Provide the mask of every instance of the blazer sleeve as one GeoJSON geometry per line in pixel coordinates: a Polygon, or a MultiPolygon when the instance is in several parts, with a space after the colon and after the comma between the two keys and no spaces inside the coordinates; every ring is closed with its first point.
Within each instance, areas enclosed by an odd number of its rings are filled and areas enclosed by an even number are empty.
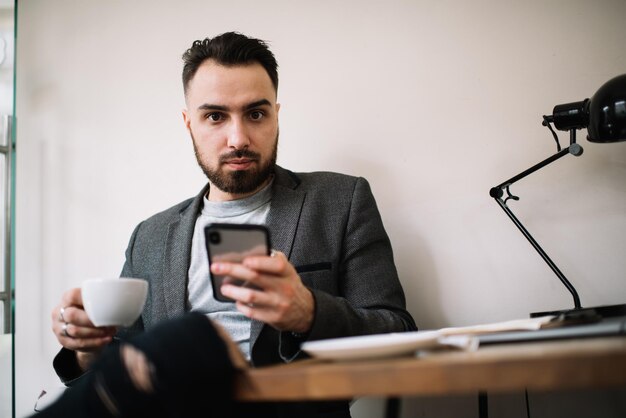
{"type": "MultiPolygon", "coordinates": [[[[347,221],[345,227],[337,276],[338,294],[334,295],[315,288],[311,288],[315,301],[315,316],[313,325],[306,339],[315,340],[359,335],[417,330],[414,320],[405,308],[405,296],[397,274],[391,244],[383,225],[382,220],[368,182],[362,178],[357,178],[354,187],[347,221]]],[[[299,356],[299,344],[303,339],[283,331],[280,336],[279,349],[281,357],[286,361],[290,361],[299,356]]]]}
{"type": "MultiPolygon", "coordinates": [[[[119,277],[130,277],[128,278],[138,277],[135,271],[133,260],[133,252],[138,233],[144,222],[141,222],[134,230],[129,241],[129,243],[125,252],[125,262],[119,277]]],[[[130,327],[124,328],[119,330],[118,335],[124,339],[143,331],[144,329],[143,319],[141,315],[130,327]]]]}

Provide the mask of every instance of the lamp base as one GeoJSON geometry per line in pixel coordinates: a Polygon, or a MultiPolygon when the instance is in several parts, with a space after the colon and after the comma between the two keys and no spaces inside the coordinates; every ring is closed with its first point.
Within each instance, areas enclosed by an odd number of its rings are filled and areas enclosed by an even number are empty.
{"type": "Polygon", "coordinates": [[[592,307],[550,311],[536,312],[530,314],[531,318],[550,315],[554,315],[558,316],[561,315],[568,319],[588,320],[591,322],[604,318],[623,316],[626,316],[626,304],[619,304],[615,305],[607,305],[592,307]]]}

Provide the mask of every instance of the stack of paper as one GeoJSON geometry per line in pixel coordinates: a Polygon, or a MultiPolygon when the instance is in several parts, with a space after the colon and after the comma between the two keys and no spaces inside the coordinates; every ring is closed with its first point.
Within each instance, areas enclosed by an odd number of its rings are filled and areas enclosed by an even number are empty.
{"type": "Polygon", "coordinates": [[[547,325],[554,320],[555,316],[547,316],[537,318],[521,319],[495,323],[470,326],[445,328],[437,330],[369,335],[305,342],[300,348],[314,357],[338,360],[352,360],[396,356],[414,353],[418,350],[431,350],[445,348],[453,348],[471,351],[476,350],[479,344],[477,336],[483,334],[510,331],[537,330],[547,325]]]}

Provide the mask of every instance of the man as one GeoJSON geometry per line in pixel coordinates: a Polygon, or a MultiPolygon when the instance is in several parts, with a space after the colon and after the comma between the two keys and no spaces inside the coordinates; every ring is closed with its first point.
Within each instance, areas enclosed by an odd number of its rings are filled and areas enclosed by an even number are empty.
{"type": "MultiPolygon", "coordinates": [[[[299,347],[303,341],[366,334],[415,330],[415,324],[405,308],[405,300],[393,260],[392,249],[368,184],[364,179],[333,173],[294,173],[276,165],[279,105],[277,101],[278,76],[276,60],[264,42],[235,33],[226,33],[214,38],[196,42],[184,54],[183,84],[186,104],[183,120],[191,136],[197,161],[209,180],[207,186],[194,198],[187,200],[144,221],[134,231],[127,250],[122,276],[147,279],[151,287],[143,315],[128,333],[148,329],[163,320],[179,316],[188,311],[204,313],[221,324],[254,366],[290,361],[304,356],[299,347]],[[249,257],[240,264],[214,263],[209,267],[205,251],[203,228],[212,222],[265,224],[269,229],[274,250],[271,256],[249,257]],[[208,273],[226,275],[245,280],[257,288],[222,285],[221,292],[237,302],[223,303],[214,300],[208,273]]],[[[111,328],[95,329],[83,310],[79,289],[72,289],[64,294],[62,302],[52,311],[53,331],[64,348],[55,359],[56,372],[68,384],[84,373],[118,330],[111,328]]],[[[350,416],[345,402],[335,412],[340,416],[350,416]]]]}

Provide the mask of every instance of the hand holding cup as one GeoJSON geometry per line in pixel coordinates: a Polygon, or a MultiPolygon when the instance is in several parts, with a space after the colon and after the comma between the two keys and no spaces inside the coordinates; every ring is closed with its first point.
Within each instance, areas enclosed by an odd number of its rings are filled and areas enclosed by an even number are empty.
{"type": "Polygon", "coordinates": [[[117,325],[131,324],[138,318],[145,303],[147,292],[147,281],[131,279],[142,283],[124,284],[120,286],[118,283],[130,279],[95,279],[86,281],[82,288],[72,288],[63,294],[61,303],[52,310],[52,330],[60,344],[65,348],[76,352],[78,364],[84,370],[106,345],[110,343],[117,330],[117,325]],[[119,313],[115,313],[120,304],[128,304],[119,313]],[[106,280],[111,284],[97,285],[101,280],[106,280]],[[129,287],[135,289],[125,293],[131,294],[124,295],[124,289],[129,287]],[[114,290],[105,291],[101,288],[111,286],[114,290]],[[114,314],[106,313],[113,310],[114,314]]]}

